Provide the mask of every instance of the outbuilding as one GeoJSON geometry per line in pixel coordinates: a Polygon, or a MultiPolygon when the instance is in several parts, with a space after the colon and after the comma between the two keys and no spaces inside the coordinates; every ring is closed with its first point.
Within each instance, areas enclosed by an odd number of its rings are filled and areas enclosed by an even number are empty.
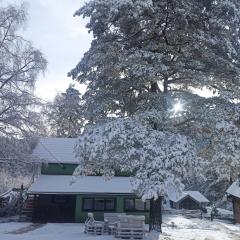
{"type": "Polygon", "coordinates": [[[236,223],[240,223],[240,180],[237,180],[228,188],[226,192],[229,200],[231,200],[233,204],[233,210],[234,222],[236,223]]]}
{"type": "Polygon", "coordinates": [[[195,210],[204,208],[208,205],[210,201],[198,191],[184,191],[179,197],[171,195],[169,197],[170,204],[171,208],[178,209],[182,209],[195,210]]]}

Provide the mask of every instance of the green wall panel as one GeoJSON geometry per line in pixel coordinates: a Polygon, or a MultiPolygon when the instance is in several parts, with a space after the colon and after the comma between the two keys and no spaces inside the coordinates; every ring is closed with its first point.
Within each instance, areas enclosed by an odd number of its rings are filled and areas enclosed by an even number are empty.
{"type": "MultiPolygon", "coordinates": [[[[75,169],[78,165],[78,164],[60,163],[49,163],[47,164],[42,164],[41,170],[41,174],[46,174],[63,175],[71,175],[75,169]]],[[[131,176],[131,173],[127,172],[121,172],[117,170],[116,169],[115,176],[123,176],[121,177],[127,176],[131,176]]],[[[97,176],[101,176],[101,174],[100,173],[96,173],[97,176]]]]}
{"type": "Polygon", "coordinates": [[[54,163],[50,163],[48,164],[43,164],[41,168],[41,174],[52,175],[72,175],[75,169],[78,165],[76,164],[62,164],[54,163]]]}
{"type": "MultiPolygon", "coordinates": [[[[82,200],[83,198],[92,197],[99,197],[97,198],[106,197],[112,197],[116,198],[116,211],[112,211],[121,213],[124,212],[124,198],[128,197],[132,197],[134,195],[99,195],[95,194],[97,195],[77,195],[76,200],[75,217],[75,221],[78,222],[85,222],[85,219],[86,221],[88,211],[82,211],[82,200]]],[[[146,220],[146,223],[149,223],[149,213],[148,211],[134,212],[130,211],[132,212],[127,212],[128,215],[144,215],[146,220]]],[[[94,216],[95,220],[103,221],[104,219],[104,212],[99,212],[93,211],[94,216]]]]}
{"type": "Polygon", "coordinates": [[[75,221],[78,222],[84,222],[84,216],[82,216],[82,197],[81,195],[77,195],[76,197],[76,201],[75,216],[75,221]]]}

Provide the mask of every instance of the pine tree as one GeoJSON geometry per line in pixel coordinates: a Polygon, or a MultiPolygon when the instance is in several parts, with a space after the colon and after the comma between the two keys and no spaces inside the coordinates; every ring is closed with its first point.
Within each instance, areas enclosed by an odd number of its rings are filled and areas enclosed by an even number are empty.
{"type": "MultiPolygon", "coordinates": [[[[228,168],[229,164],[233,166],[239,165],[240,160],[238,152],[240,148],[238,139],[239,129],[239,101],[240,91],[239,44],[240,2],[235,0],[200,0],[189,1],[185,0],[127,0],[123,1],[109,0],[91,0],[75,13],[76,16],[90,17],[87,27],[94,37],[90,48],[79,63],[69,74],[73,79],[88,85],[87,91],[84,95],[85,103],[84,117],[91,123],[79,139],[79,158],[82,166],[77,170],[81,171],[102,168],[105,175],[112,175],[115,165],[120,164],[123,169],[137,167],[134,181],[141,196],[157,196],[166,190],[166,183],[178,184],[182,180],[187,178],[189,174],[200,173],[206,177],[215,173],[218,179],[226,179],[229,174],[222,174],[222,170],[228,168]],[[197,89],[209,89],[215,96],[207,99],[192,93],[197,89]],[[226,130],[231,137],[231,142],[227,141],[226,130]],[[224,147],[226,143],[230,145],[227,151],[224,147]],[[232,156],[223,160],[230,152],[232,156]],[[183,171],[179,172],[179,166],[183,167],[183,171]]],[[[231,167],[231,173],[234,177],[239,172],[237,168],[231,167]]]]}
{"type": "Polygon", "coordinates": [[[82,117],[82,102],[81,95],[77,89],[76,90],[72,84],[66,90],[66,92],[57,95],[52,103],[49,103],[46,108],[47,123],[49,123],[50,127],[50,134],[54,136],[61,137],[75,137],[80,136],[84,121],[82,117]]]}

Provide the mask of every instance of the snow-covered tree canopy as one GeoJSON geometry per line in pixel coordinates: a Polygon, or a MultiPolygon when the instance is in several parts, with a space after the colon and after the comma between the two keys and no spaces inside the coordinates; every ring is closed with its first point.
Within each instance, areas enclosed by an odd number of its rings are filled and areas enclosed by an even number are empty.
{"type": "Polygon", "coordinates": [[[195,172],[194,167],[198,164],[196,155],[195,146],[191,140],[180,134],[173,134],[168,131],[157,131],[143,121],[139,115],[137,118],[120,118],[103,124],[99,124],[86,130],[83,136],[79,138],[76,150],[80,163],[79,167],[74,174],[85,172],[85,174],[93,173],[97,171],[108,177],[114,176],[116,169],[129,172],[136,172],[133,182],[138,193],[144,198],[148,199],[153,197],[156,198],[160,195],[162,195],[168,181],[173,180],[181,187],[178,177],[182,178],[190,176],[195,172]],[[191,172],[186,170],[191,168],[191,172]]]}
{"type": "Polygon", "coordinates": [[[39,101],[33,94],[34,87],[36,79],[39,73],[45,70],[46,66],[46,61],[41,52],[33,47],[31,43],[18,34],[19,30],[25,25],[26,19],[26,10],[24,4],[19,6],[11,5],[5,7],[0,5],[0,152],[6,159],[11,151],[5,148],[5,142],[8,141],[7,146],[17,151],[15,143],[17,139],[22,138],[30,134],[39,128],[39,115],[34,111],[35,106],[39,105],[39,101]]]}
{"type": "Polygon", "coordinates": [[[70,85],[66,90],[66,92],[57,95],[52,103],[47,104],[45,112],[47,119],[47,123],[50,128],[50,134],[54,136],[63,137],[76,137],[80,135],[84,122],[82,115],[82,106],[83,102],[81,99],[81,95],[79,91],[75,89],[73,85],[70,85]]]}
{"type": "Polygon", "coordinates": [[[88,110],[102,117],[113,111],[119,111],[123,114],[135,112],[152,96],[152,92],[183,91],[188,91],[193,88],[205,88],[213,90],[217,90],[219,94],[234,97],[239,97],[239,58],[240,44],[239,40],[240,2],[235,0],[223,0],[215,1],[197,0],[193,1],[181,0],[126,0],[122,1],[110,0],[95,0],[88,3],[74,14],[78,16],[90,17],[87,27],[94,37],[91,47],[80,62],[70,73],[73,78],[88,85],[88,90],[85,96],[88,100],[88,110]],[[98,108],[94,105],[98,101],[98,108]]]}
{"type": "MultiPolygon", "coordinates": [[[[161,181],[164,185],[164,180],[180,176],[175,170],[180,168],[175,163],[185,168],[185,172],[190,173],[191,167],[205,165],[207,159],[209,166],[201,170],[216,171],[219,178],[227,177],[221,173],[227,166],[236,166],[240,161],[238,152],[240,148],[238,139],[239,129],[239,104],[236,104],[240,95],[240,66],[239,61],[240,41],[239,36],[240,10],[240,2],[235,0],[195,0],[191,1],[183,0],[91,0],[75,13],[76,16],[89,17],[89,22],[86,27],[93,33],[94,39],[89,50],[69,75],[81,83],[87,84],[87,90],[83,97],[85,101],[85,118],[91,123],[97,125],[88,128],[80,138],[78,150],[81,162],[85,167],[94,166],[109,170],[116,162],[120,162],[122,167],[130,167],[131,156],[124,155],[122,151],[127,147],[126,154],[138,151],[138,157],[133,158],[137,166],[135,180],[139,179],[139,185],[146,189],[154,189],[154,181],[148,178],[153,175],[158,186],[161,181]],[[192,93],[195,89],[207,89],[216,94],[214,98],[206,99],[192,93]],[[122,131],[121,122],[130,121],[132,127],[122,131]],[[135,144],[141,138],[139,151],[137,145],[126,144],[132,137],[135,144]],[[227,143],[226,138],[228,134],[235,139],[227,143]],[[158,170],[154,167],[156,161],[162,168],[158,170]],[[141,137],[137,134],[137,128],[141,129],[141,137]],[[110,132],[116,133],[113,141],[110,132]],[[110,147],[111,151],[105,149],[104,144],[110,147]],[[179,150],[175,156],[174,149],[179,150]],[[180,107],[176,110],[176,103],[180,107]],[[121,137],[121,130],[125,137],[121,137]],[[156,175],[150,171],[156,171],[156,175]],[[227,151],[225,145],[229,146],[227,151]]],[[[142,195],[146,194],[140,186],[139,191],[142,195]]],[[[237,169],[233,167],[232,175],[236,174],[237,169]]],[[[152,196],[160,193],[159,188],[152,196]]]]}

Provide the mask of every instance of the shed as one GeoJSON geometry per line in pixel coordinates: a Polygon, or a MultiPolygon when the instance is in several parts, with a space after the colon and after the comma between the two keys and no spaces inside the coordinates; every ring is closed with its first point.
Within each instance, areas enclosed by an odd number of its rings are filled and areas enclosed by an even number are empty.
{"type": "Polygon", "coordinates": [[[169,199],[171,208],[178,209],[186,209],[190,210],[201,209],[207,206],[207,203],[208,205],[210,201],[202,194],[198,191],[185,191],[178,197],[174,195],[173,194],[169,196],[169,199]]]}
{"type": "Polygon", "coordinates": [[[228,200],[229,199],[231,200],[233,204],[233,208],[234,222],[236,223],[240,223],[240,180],[237,180],[228,188],[226,192],[228,196],[228,200]]]}

